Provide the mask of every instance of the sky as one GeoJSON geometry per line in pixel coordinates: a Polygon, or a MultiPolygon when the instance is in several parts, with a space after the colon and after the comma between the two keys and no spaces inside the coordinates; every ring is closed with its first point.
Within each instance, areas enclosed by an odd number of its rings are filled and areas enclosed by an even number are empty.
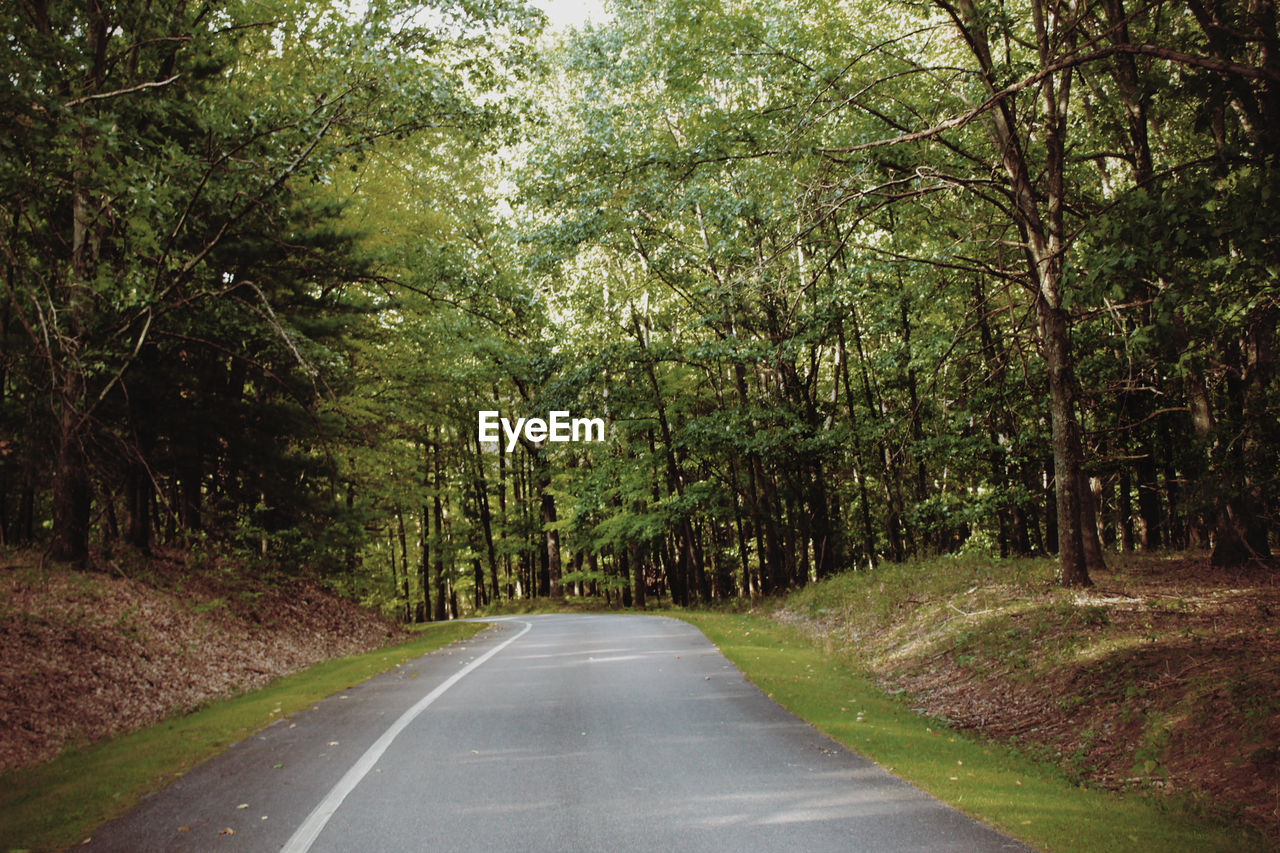
{"type": "Polygon", "coordinates": [[[553,29],[562,29],[581,25],[589,19],[598,23],[603,21],[605,17],[602,0],[532,0],[533,4],[546,12],[550,20],[550,24],[553,29]]]}
{"type": "MultiPolygon", "coordinates": [[[[596,23],[601,23],[608,18],[603,8],[605,0],[528,0],[535,6],[541,9],[549,16],[549,30],[562,30],[566,28],[580,26],[590,20],[596,23]]],[[[351,19],[357,19],[363,16],[367,9],[367,0],[348,0],[349,15],[351,19]]]]}

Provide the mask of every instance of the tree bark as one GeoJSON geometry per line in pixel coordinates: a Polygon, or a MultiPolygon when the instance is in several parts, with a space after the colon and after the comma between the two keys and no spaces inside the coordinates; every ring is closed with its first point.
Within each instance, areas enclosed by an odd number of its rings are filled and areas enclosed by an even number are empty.
{"type": "MultiPolygon", "coordinates": [[[[87,458],[83,444],[84,432],[80,426],[79,407],[64,401],[58,414],[55,459],[52,491],[54,532],[50,553],[52,560],[69,563],[80,568],[88,567],[91,506],[91,489],[87,458]]],[[[72,389],[77,386],[75,377],[68,377],[66,381],[72,384],[72,389]]]]}
{"type": "Polygon", "coordinates": [[[644,610],[646,606],[646,587],[644,566],[640,556],[638,543],[632,541],[627,544],[625,556],[626,563],[631,571],[631,599],[632,605],[636,610],[644,610]]]}
{"type": "Polygon", "coordinates": [[[443,476],[440,442],[440,426],[435,428],[435,440],[432,445],[433,453],[433,514],[436,546],[433,573],[433,579],[435,590],[433,621],[444,621],[446,617],[445,568],[444,554],[445,546],[444,515],[442,496],[443,476]]]}
{"type": "Polygon", "coordinates": [[[554,526],[557,520],[557,515],[554,497],[550,491],[549,478],[545,478],[541,490],[540,505],[541,519],[543,527],[547,570],[547,594],[553,598],[562,598],[564,593],[561,583],[562,569],[559,531],[554,526]]]}
{"type": "MultiPolygon", "coordinates": [[[[1064,586],[1091,586],[1089,571],[1101,551],[1096,542],[1096,525],[1089,524],[1082,467],[1083,453],[1076,410],[1077,388],[1071,347],[1070,318],[1063,306],[1062,288],[1067,239],[1064,225],[1065,195],[1065,156],[1071,71],[1046,74],[1040,85],[1042,108],[1038,126],[1024,137],[1019,133],[1012,98],[1004,98],[990,111],[992,136],[1009,183],[1013,202],[1010,213],[1022,239],[1029,279],[1034,285],[1034,304],[1038,322],[1041,350],[1048,370],[1058,536],[1058,583],[1064,586]],[[1025,149],[1033,141],[1043,146],[1043,188],[1034,185],[1025,149]]],[[[1051,50],[1069,50],[1074,46],[1073,21],[1058,20],[1063,7],[1048,8],[1042,0],[1032,0],[1031,8],[1042,69],[1052,64],[1051,50]]],[[[955,6],[955,21],[975,58],[988,89],[993,95],[998,89],[986,30],[972,0],[959,0],[955,6]]]]}
{"type": "Polygon", "coordinates": [[[428,506],[424,503],[421,509],[421,559],[418,570],[419,583],[421,592],[420,614],[419,623],[435,619],[435,613],[432,607],[432,599],[429,576],[430,558],[430,528],[431,514],[428,506]]]}
{"type": "Polygon", "coordinates": [[[499,584],[494,540],[492,530],[492,520],[487,481],[484,472],[484,458],[478,431],[474,434],[475,446],[475,485],[476,497],[486,551],[489,573],[489,593],[491,602],[499,601],[499,584]]]}
{"type": "MultiPolygon", "coordinates": [[[[401,555],[403,608],[402,606],[403,622],[408,623],[411,619],[410,573],[407,550],[407,540],[403,515],[398,505],[395,510],[395,515],[397,527],[397,534],[401,555]]],[[[394,543],[393,545],[393,557],[394,555],[394,543]]]]}

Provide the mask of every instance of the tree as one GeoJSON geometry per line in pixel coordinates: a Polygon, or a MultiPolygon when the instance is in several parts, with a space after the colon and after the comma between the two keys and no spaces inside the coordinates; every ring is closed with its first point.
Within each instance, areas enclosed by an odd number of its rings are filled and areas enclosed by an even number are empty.
{"type": "MultiPolygon", "coordinates": [[[[177,2],[142,4],[126,1],[85,5],[12,4],[4,99],[6,119],[28,131],[7,144],[1,190],[13,214],[0,237],[8,264],[7,313],[43,363],[32,388],[44,386],[51,440],[53,557],[77,563],[88,561],[95,473],[104,471],[112,453],[124,453],[130,473],[131,539],[145,547],[156,471],[158,388],[187,386],[185,377],[163,374],[161,352],[177,348],[189,371],[206,376],[182,394],[209,398],[226,378],[232,405],[247,391],[245,365],[309,409],[323,393],[328,354],[318,344],[315,308],[334,317],[347,313],[345,283],[362,275],[349,239],[333,231],[337,208],[318,202],[335,167],[354,162],[381,139],[448,126],[477,135],[497,132],[505,104],[470,101],[471,93],[492,81],[496,65],[526,52],[537,20],[503,5],[474,18],[469,11],[444,6],[436,24],[424,24],[411,4],[375,3],[360,21],[349,19],[340,6],[319,3],[237,4],[218,10],[177,2]],[[247,349],[250,327],[267,331],[293,364],[274,366],[247,349]],[[329,62],[315,63],[314,45],[324,43],[329,62]],[[284,303],[298,305],[301,313],[285,314],[284,303]]],[[[209,477],[195,444],[173,449],[184,527],[199,528],[198,507],[209,477]]]]}

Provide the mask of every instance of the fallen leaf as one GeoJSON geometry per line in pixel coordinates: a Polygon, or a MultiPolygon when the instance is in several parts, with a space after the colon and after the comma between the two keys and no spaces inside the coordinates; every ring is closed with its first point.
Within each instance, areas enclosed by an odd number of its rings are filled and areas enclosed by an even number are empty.
{"type": "MultiPolygon", "coordinates": [[[[261,611],[283,616],[279,626],[231,627],[238,619],[208,621],[203,614],[214,591],[201,581],[187,592],[195,597],[181,602],[170,587],[180,571],[161,558],[153,568],[161,582],[154,587],[106,574],[94,581],[93,600],[100,613],[86,621],[83,614],[75,624],[110,641],[126,626],[132,638],[127,648],[89,638],[77,643],[76,656],[67,661],[67,677],[32,679],[20,705],[22,713],[40,714],[39,738],[22,738],[15,749],[13,740],[29,728],[16,713],[0,725],[0,770],[10,770],[9,762],[34,763],[46,752],[57,753],[69,731],[81,732],[90,741],[160,721],[177,708],[184,712],[218,697],[238,693],[322,659],[382,648],[388,631],[384,622],[359,612],[353,603],[317,596],[307,608],[293,606],[299,591],[292,583],[262,591],[261,611]]],[[[84,595],[64,596],[60,575],[52,575],[46,585],[24,592],[15,602],[10,578],[0,578],[0,601],[37,616],[42,629],[65,624],[61,612],[76,607],[84,595]]],[[[16,649],[4,645],[4,664],[15,672],[27,670],[25,656],[39,652],[41,643],[23,643],[16,649]]],[[[272,705],[270,711],[280,717],[284,707],[272,705]]],[[[49,663],[31,662],[44,673],[49,663]]],[[[227,605],[228,616],[239,611],[236,606],[227,605]]]]}

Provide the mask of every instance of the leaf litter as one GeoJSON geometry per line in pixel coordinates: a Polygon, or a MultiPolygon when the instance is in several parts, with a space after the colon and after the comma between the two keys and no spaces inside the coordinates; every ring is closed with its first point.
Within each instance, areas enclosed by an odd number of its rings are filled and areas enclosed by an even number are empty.
{"type": "Polygon", "coordinates": [[[915,590],[912,601],[892,603],[886,612],[867,605],[866,591],[852,594],[847,605],[815,611],[798,601],[773,612],[775,619],[792,624],[872,676],[884,691],[902,696],[918,711],[944,720],[954,727],[1047,756],[1083,784],[1114,790],[1134,789],[1186,798],[1209,811],[1250,823],[1280,845],[1280,622],[1280,560],[1236,570],[1214,569],[1205,554],[1107,555],[1113,567],[1095,577],[1096,588],[1073,592],[1032,582],[1007,583],[998,564],[990,568],[990,582],[966,589],[915,590]]]}
{"type": "Polygon", "coordinates": [[[145,726],[256,687],[326,659],[376,650],[402,634],[402,630],[347,600],[329,594],[312,581],[297,578],[247,579],[220,567],[187,565],[177,552],[161,552],[154,558],[135,562],[128,572],[81,572],[39,567],[39,555],[16,553],[5,555],[0,563],[0,772],[45,762],[67,747],[83,745],[145,726]]]}

